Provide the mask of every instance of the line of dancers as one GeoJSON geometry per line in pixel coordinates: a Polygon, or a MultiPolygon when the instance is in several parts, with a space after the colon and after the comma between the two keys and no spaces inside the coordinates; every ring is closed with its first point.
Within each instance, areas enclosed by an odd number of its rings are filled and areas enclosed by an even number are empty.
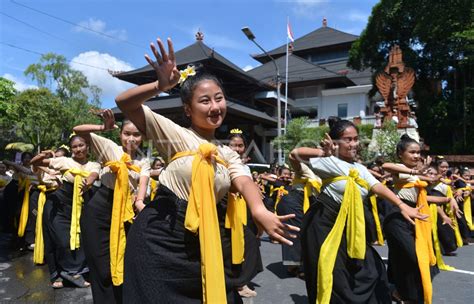
{"type": "Polygon", "coordinates": [[[16,234],[32,250],[34,264],[48,264],[52,288],[62,288],[66,284],[92,288],[94,303],[240,303],[243,297],[255,297],[257,293],[248,286],[251,281],[263,268],[260,250],[260,236],[265,232],[273,242],[282,248],[282,262],[289,274],[305,279],[309,303],[389,303],[393,300],[406,303],[432,303],[432,278],[441,270],[448,271],[454,269],[443,262],[443,255],[455,255],[456,249],[469,243],[473,229],[471,208],[472,182],[468,167],[453,173],[444,158],[422,158],[419,143],[404,134],[396,148],[400,163],[385,163],[379,159],[367,167],[358,162],[359,140],[357,126],[346,120],[330,120],[330,130],[318,148],[298,147],[288,155],[289,165],[277,167],[274,172],[259,174],[246,165],[246,139],[242,131],[234,128],[226,139],[216,139],[215,132],[223,123],[227,110],[225,89],[220,80],[197,65],[178,71],[171,39],[167,40],[168,49],[160,39],[150,47],[154,57],[144,56],[156,73],[157,81],[132,88],[117,96],[116,103],[126,118],[118,127],[111,110],[100,111],[103,124],[76,126],[67,146],[37,154],[23,153],[21,165],[6,160],[0,165],[2,230],[16,234]],[[178,85],[184,112],[191,122],[191,128],[184,128],[147,107],[145,102],[162,92],[166,92],[178,85]],[[150,139],[161,157],[150,161],[140,149],[144,138],[150,139]],[[386,243],[389,250],[387,269],[374,247],[386,243]],[[120,128],[120,140],[118,144],[99,133],[120,128]],[[6,174],[7,166],[15,172],[12,177],[6,174]]]}

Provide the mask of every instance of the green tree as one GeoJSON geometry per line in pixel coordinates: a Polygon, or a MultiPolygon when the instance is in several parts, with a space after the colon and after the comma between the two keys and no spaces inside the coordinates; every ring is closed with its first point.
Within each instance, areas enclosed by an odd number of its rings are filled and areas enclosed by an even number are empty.
{"type": "Polygon", "coordinates": [[[41,148],[57,146],[60,143],[62,130],[62,118],[64,115],[64,109],[59,98],[57,97],[46,88],[30,89],[22,92],[15,96],[7,111],[8,120],[13,123],[16,136],[25,142],[33,144],[36,149],[39,145],[41,148]]]}
{"type": "Polygon", "coordinates": [[[12,130],[12,126],[11,122],[8,118],[8,109],[12,103],[12,101],[17,93],[16,89],[14,87],[14,82],[0,76],[0,135],[0,156],[2,160],[4,156],[4,152],[3,148],[10,142],[14,141],[17,139],[15,134],[12,130]]]}
{"type": "Polygon", "coordinates": [[[38,63],[32,64],[25,69],[25,75],[36,81],[40,88],[48,88],[55,91],[56,95],[61,102],[63,116],[59,117],[62,127],[61,139],[65,140],[71,132],[72,128],[78,124],[89,123],[99,123],[99,119],[89,111],[94,108],[100,108],[100,98],[101,90],[99,87],[89,84],[86,77],[79,71],[72,69],[64,56],[51,53],[42,56],[38,63]],[[93,96],[89,102],[87,92],[93,96]]]}
{"type": "Polygon", "coordinates": [[[415,99],[418,103],[417,116],[421,135],[432,148],[434,152],[443,153],[448,152],[467,153],[474,148],[474,137],[468,135],[474,125],[472,120],[474,79],[473,42],[473,0],[454,0],[450,1],[434,0],[411,1],[407,0],[381,0],[373,9],[367,25],[359,38],[353,45],[350,51],[349,66],[356,69],[370,68],[380,72],[386,65],[390,47],[395,44],[400,45],[405,63],[415,69],[417,77],[413,90],[415,99]]]}

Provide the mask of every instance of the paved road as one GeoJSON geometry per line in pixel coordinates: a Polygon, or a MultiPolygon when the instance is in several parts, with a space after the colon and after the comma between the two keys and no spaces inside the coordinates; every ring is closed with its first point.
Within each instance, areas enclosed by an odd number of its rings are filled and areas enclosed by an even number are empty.
{"type": "MultiPolygon", "coordinates": [[[[92,303],[92,297],[89,289],[66,288],[59,290],[52,290],[48,285],[48,272],[46,266],[32,266],[32,252],[25,252],[12,254],[7,248],[8,239],[7,235],[0,235],[0,303],[29,303],[33,302],[50,303],[92,303]]],[[[261,248],[265,270],[253,280],[253,285],[258,294],[256,298],[244,300],[244,304],[282,304],[287,303],[306,304],[307,300],[304,282],[299,279],[288,276],[281,263],[281,248],[264,240],[261,248]]],[[[460,270],[472,271],[471,273],[449,272],[442,272],[434,279],[434,304],[442,304],[447,303],[451,304],[472,303],[472,293],[474,289],[474,244],[458,249],[458,257],[444,257],[446,263],[460,270]]],[[[387,257],[387,247],[376,247],[382,257],[387,257]]]]}

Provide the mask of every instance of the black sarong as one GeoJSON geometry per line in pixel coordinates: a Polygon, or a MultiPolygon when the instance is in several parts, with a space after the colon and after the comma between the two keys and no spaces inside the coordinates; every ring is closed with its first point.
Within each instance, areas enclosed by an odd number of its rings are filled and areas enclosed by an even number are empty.
{"type": "Polygon", "coordinates": [[[25,230],[24,238],[26,244],[34,244],[35,242],[36,219],[37,216],[38,202],[40,191],[35,187],[37,186],[32,186],[30,190],[29,199],[29,207],[28,218],[25,230]]]}
{"type": "Polygon", "coordinates": [[[122,285],[118,286],[114,286],[112,282],[110,263],[110,230],[114,191],[102,185],[94,194],[87,204],[84,206],[81,217],[81,224],[82,242],[87,263],[89,270],[89,279],[91,286],[94,303],[122,303],[122,285]]]}
{"type": "MultiPolygon", "coordinates": [[[[392,213],[387,216],[384,222],[384,230],[389,250],[388,255],[388,276],[390,283],[394,284],[402,300],[409,301],[413,301],[416,303],[423,303],[423,289],[421,281],[421,276],[418,264],[415,246],[415,226],[410,223],[405,219],[397,208],[393,208],[392,213]]],[[[437,265],[430,267],[432,279],[439,271],[437,265]]],[[[414,208],[417,204],[403,199],[404,203],[414,208]]]]}
{"type": "MultiPolygon", "coordinates": [[[[366,255],[364,260],[352,259],[348,257],[346,235],[344,231],[339,248],[333,248],[338,251],[333,272],[333,286],[331,298],[331,303],[391,303],[389,288],[384,264],[377,252],[370,245],[368,240],[367,243],[366,255]]],[[[312,205],[304,216],[301,241],[302,247],[303,270],[304,270],[309,303],[315,303],[317,296],[317,276],[318,262],[320,250],[323,243],[333,226],[337,217],[341,205],[325,194],[320,194],[317,199],[316,203],[312,205]]],[[[368,217],[369,208],[365,207],[365,217],[368,217]]],[[[366,207],[368,202],[363,202],[366,207]]]]}
{"type": "MultiPolygon", "coordinates": [[[[70,250],[70,233],[72,206],[73,184],[66,182],[54,192],[47,194],[47,200],[44,207],[43,214],[43,233],[45,249],[45,260],[48,265],[50,273],[50,278],[52,282],[61,276],[61,272],[71,275],[83,274],[88,272],[86,261],[82,245],[76,250],[70,250]]],[[[84,193],[84,202],[86,204],[93,190],[90,190],[84,193]]]]}
{"type": "MultiPolygon", "coordinates": [[[[185,229],[184,222],[187,206],[187,201],[180,199],[170,190],[161,184],[154,200],[141,211],[128,233],[125,261],[123,292],[123,303],[202,303],[202,287],[199,236],[185,229]]],[[[225,232],[224,223],[220,221],[220,228],[226,280],[227,303],[233,303],[240,299],[232,287],[232,280],[230,241],[225,232]]]]}

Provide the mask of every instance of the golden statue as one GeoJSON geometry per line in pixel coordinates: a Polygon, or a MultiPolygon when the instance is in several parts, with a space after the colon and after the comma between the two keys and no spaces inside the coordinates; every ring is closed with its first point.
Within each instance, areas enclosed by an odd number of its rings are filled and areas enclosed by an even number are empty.
{"type": "Polygon", "coordinates": [[[408,127],[408,116],[411,111],[406,98],[415,81],[415,73],[413,69],[406,67],[402,59],[402,52],[399,46],[395,44],[392,48],[389,55],[389,62],[382,73],[381,72],[376,75],[376,84],[379,91],[384,99],[385,105],[381,110],[381,112],[384,116],[385,121],[391,121],[393,116],[397,115],[399,128],[404,128],[408,127]]]}

